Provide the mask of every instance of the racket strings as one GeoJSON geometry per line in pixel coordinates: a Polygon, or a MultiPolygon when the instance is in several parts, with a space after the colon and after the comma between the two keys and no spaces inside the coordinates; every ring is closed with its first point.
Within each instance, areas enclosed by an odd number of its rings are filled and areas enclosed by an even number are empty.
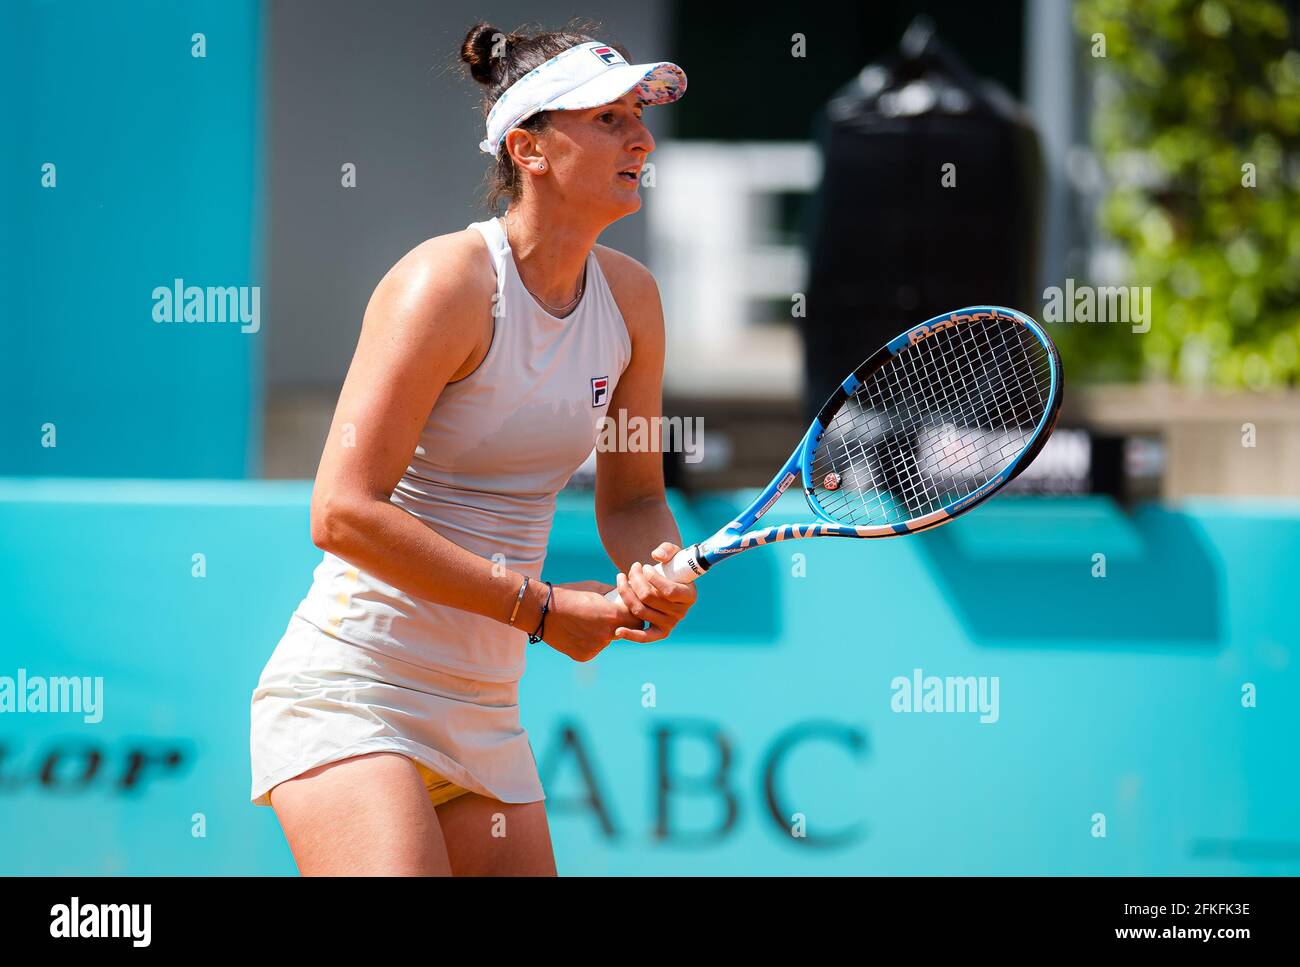
{"type": "Polygon", "coordinates": [[[829,517],[851,526],[900,523],[930,514],[977,490],[1008,466],[1029,443],[1048,404],[1052,362],[1048,351],[1027,329],[1010,319],[965,322],[929,336],[901,351],[875,372],[841,406],[826,429],[814,455],[812,478],[818,503],[829,517]]]}
{"type": "MultiPolygon", "coordinates": [[[[950,432],[937,436],[931,432],[929,448],[900,437],[897,431],[913,429],[926,414],[945,413],[952,423],[982,430],[1008,422],[999,403],[1025,401],[1026,394],[1009,394],[999,368],[989,369],[992,345],[969,339],[955,347],[932,341],[923,351],[898,357],[912,383],[929,380],[929,394],[899,397],[899,390],[907,380],[888,372],[858,395],[859,410],[853,429],[859,431],[864,416],[871,421],[872,430],[878,432],[882,423],[897,432],[875,454],[878,472],[872,475],[885,477],[893,494],[882,493],[879,487],[867,488],[858,497],[868,515],[885,509],[888,495],[910,512],[904,518],[927,510],[927,504],[940,506],[981,485],[991,472],[961,481],[961,472],[987,456],[976,448],[970,434],[955,445],[950,432]],[[933,473],[926,473],[938,447],[944,447],[950,464],[947,476],[954,479],[956,487],[940,488],[933,473]],[[976,396],[964,391],[971,384],[982,386],[985,391],[976,396]],[[874,491],[876,506],[869,504],[874,491]]],[[[847,435],[858,439],[858,449],[846,448],[847,455],[860,459],[866,451],[864,435],[857,431],[847,435]]],[[[1022,441],[1003,444],[1004,456],[1014,456],[1022,441]]],[[[999,340],[1005,355],[1007,344],[1004,331],[999,340]]]]}
{"type": "MultiPolygon", "coordinates": [[[[881,403],[894,407],[892,429],[909,429],[918,423],[918,413],[945,414],[951,423],[942,427],[944,432],[927,434],[930,444],[896,434],[885,444],[897,451],[878,461],[885,485],[874,487],[877,506],[862,507],[869,514],[886,510],[886,498],[891,497],[906,513],[896,514],[904,519],[922,514],[959,498],[985,482],[993,473],[971,474],[972,466],[988,463],[987,456],[977,445],[980,438],[969,433],[954,439],[953,430],[957,426],[985,429],[1007,422],[1007,417],[996,404],[1005,400],[1006,388],[998,368],[991,372],[988,363],[993,345],[979,345],[976,339],[956,347],[933,343],[922,352],[899,358],[912,382],[929,380],[932,392],[926,397],[909,397],[906,408],[898,406],[899,378],[886,378],[882,383],[887,392],[873,394],[870,385],[864,394],[873,410],[880,413],[881,403]],[[949,465],[938,480],[933,472],[936,452],[941,447],[949,465]],[[968,385],[981,385],[985,391],[974,398],[965,390],[968,385]],[[949,366],[938,366],[946,351],[949,366]],[[949,487],[941,487],[942,477],[948,477],[949,487]]],[[[1016,441],[1003,445],[1005,457],[1014,456],[1022,443],[1016,441]]]]}

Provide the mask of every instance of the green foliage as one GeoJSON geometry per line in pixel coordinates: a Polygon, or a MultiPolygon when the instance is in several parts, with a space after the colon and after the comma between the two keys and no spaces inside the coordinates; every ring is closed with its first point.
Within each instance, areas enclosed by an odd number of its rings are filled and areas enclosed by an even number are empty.
{"type": "Polygon", "coordinates": [[[1300,376],[1300,145],[1300,53],[1290,44],[1291,27],[1282,4],[1266,0],[1079,0],[1074,14],[1086,69],[1097,82],[1093,137],[1109,184],[1100,211],[1102,227],[1128,254],[1132,284],[1152,286],[1152,328],[1145,335],[1097,340],[1084,368],[1096,376],[1147,376],[1186,384],[1260,388],[1294,384],[1300,376]],[[1096,56],[1098,33],[1104,37],[1105,57],[1096,56]]]}

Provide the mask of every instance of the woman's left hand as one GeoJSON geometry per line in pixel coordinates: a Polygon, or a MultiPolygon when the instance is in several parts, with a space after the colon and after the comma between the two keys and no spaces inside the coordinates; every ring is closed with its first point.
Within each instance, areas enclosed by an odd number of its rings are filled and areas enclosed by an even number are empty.
{"type": "MultiPolygon", "coordinates": [[[[633,615],[650,623],[649,629],[618,628],[615,639],[644,643],[660,640],[667,636],[695,602],[696,592],[693,584],[675,582],[637,561],[626,574],[621,571],[616,578],[617,589],[623,601],[633,615]]],[[[651,555],[658,563],[666,563],[681,549],[670,541],[657,546],[651,555]]]]}

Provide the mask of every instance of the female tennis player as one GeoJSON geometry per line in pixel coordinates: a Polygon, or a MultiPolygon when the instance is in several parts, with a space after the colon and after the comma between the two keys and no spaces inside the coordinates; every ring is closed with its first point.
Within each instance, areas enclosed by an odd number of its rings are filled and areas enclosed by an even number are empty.
{"type": "Polygon", "coordinates": [[[555,864],[537,767],[519,715],[518,688],[528,643],[542,642],[579,662],[592,659],[614,639],[646,644],[666,637],[695,601],[695,591],[641,567],[672,558],[682,539],[665,501],[661,452],[598,452],[595,506],[601,539],[618,572],[616,601],[604,599],[611,585],[594,581],[555,585],[541,577],[557,492],[591,453],[605,413],[659,417],[665,328],[655,281],[639,262],[594,242],[607,225],[639,209],[639,178],[654,142],[642,120],[643,107],[676,101],[687,87],[684,72],[672,63],[631,64],[625,50],[571,30],[525,36],[479,23],[466,37],[460,54],[472,78],[487,87],[484,151],[495,158],[490,199],[508,201],[506,214],[424,242],[405,255],[379,283],[369,303],[316,478],[311,509],[312,537],[325,555],[253,693],[251,715],[252,802],[274,807],[302,875],[555,874],[555,864]]]}

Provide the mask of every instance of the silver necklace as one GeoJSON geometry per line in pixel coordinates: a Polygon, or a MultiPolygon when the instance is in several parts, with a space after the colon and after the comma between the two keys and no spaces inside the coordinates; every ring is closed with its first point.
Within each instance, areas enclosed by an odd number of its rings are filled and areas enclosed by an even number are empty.
{"type": "MultiPolygon", "coordinates": [[[[563,306],[554,307],[543,300],[524,285],[525,290],[544,308],[553,315],[562,315],[574,307],[581,299],[585,290],[585,265],[583,275],[575,297],[563,306]]],[[[503,213],[502,218],[503,226],[508,247],[510,245],[508,227],[508,216],[503,213]]],[[[513,259],[513,249],[511,245],[512,257],[513,259]]],[[[520,277],[521,286],[523,284],[520,277]]]]}

